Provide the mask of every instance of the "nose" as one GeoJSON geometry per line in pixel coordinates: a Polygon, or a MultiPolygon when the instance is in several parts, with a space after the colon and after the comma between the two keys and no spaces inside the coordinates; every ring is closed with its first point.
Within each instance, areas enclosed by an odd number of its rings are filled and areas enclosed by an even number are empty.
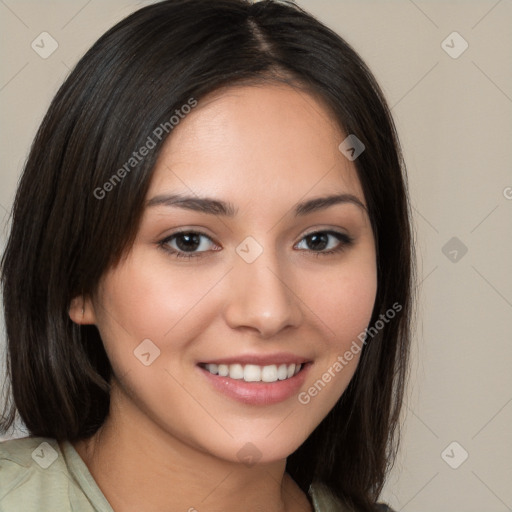
{"type": "Polygon", "coordinates": [[[246,329],[256,331],[261,338],[269,338],[275,335],[287,327],[298,327],[304,317],[300,306],[302,302],[293,288],[293,280],[290,276],[290,272],[284,272],[275,255],[270,249],[266,249],[254,262],[248,263],[238,256],[235,259],[235,268],[230,272],[229,297],[225,310],[225,318],[228,325],[235,330],[246,329]]]}

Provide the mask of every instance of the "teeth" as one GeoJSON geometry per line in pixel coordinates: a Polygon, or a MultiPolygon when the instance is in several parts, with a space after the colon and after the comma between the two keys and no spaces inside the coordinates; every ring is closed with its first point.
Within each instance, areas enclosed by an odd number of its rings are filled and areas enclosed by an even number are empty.
{"type": "Polygon", "coordinates": [[[285,380],[287,377],[288,370],[287,369],[287,365],[285,364],[283,364],[278,367],[277,372],[278,380],[285,380]]]}
{"type": "Polygon", "coordinates": [[[276,382],[278,379],[278,370],[276,365],[272,365],[268,366],[264,366],[262,369],[261,374],[261,380],[264,382],[276,382]]]}
{"type": "Polygon", "coordinates": [[[263,382],[270,383],[285,380],[294,376],[301,370],[302,364],[295,364],[285,365],[287,364],[261,366],[250,364],[245,365],[237,364],[228,365],[224,364],[207,364],[203,367],[212,374],[239,380],[243,380],[246,382],[263,382]]]}
{"type": "Polygon", "coordinates": [[[240,364],[234,364],[229,366],[229,376],[230,378],[239,380],[244,379],[244,370],[242,365],[240,364]]]}
{"type": "Polygon", "coordinates": [[[244,367],[243,372],[243,379],[247,382],[257,382],[262,380],[261,378],[262,370],[260,366],[254,365],[249,364],[244,367]]]}

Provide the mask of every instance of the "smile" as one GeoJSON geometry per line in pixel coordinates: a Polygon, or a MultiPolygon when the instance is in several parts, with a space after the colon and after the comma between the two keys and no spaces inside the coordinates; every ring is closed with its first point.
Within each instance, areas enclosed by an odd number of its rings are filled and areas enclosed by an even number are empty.
{"type": "Polygon", "coordinates": [[[242,380],[246,382],[258,382],[271,383],[279,381],[283,381],[291,378],[299,373],[303,365],[294,363],[277,365],[275,364],[262,366],[253,364],[242,364],[238,363],[232,364],[218,364],[211,363],[199,365],[213,375],[217,375],[221,377],[228,377],[237,380],[242,380]]]}
{"type": "Polygon", "coordinates": [[[212,388],[222,395],[248,405],[265,406],[276,404],[296,396],[309,374],[313,362],[292,356],[281,355],[277,356],[231,358],[227,360],[218,360],[214,362],[196,364],[197,368],[212,388]],[[296,359],[292,364],[288,361],[296,359]],[[263,364],[254,364],[258,362],[263,364]]]}

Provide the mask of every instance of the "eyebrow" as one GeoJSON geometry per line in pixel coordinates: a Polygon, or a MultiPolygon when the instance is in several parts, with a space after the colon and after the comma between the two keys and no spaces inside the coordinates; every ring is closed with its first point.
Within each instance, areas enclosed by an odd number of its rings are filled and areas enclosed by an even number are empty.
{"type": "MultiPolygon", "coordinates": [[[[219,215],[227,217],[233,217],[238,213],[238,209],[231,203],[207,197],[199,197],[187,196],[179,194],[172,194],[168,195],[158,195],[154,197],[146,202],[146,207],[160,206],[175,207],[213,215],[219,215]]],[[[353,204],[361,208],[367,213],[367,208],[357,197],[351,194],[337,194],[313,198],[295,205],[294,216],[303,216],[316,212],[338,204],[353,204]]]]}

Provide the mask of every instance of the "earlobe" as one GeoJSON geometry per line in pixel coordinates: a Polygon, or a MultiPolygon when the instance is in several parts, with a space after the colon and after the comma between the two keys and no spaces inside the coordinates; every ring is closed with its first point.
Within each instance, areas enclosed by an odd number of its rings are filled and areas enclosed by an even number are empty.
{"type": "Polygon", "coordinates": [[[93,307],[91,302],[89,298],[82,295],[74,297],[71,301],[69,309],[69,316],[71,320],[75,323],[79,325],[95,324],[95,316],[93,307]]]}

